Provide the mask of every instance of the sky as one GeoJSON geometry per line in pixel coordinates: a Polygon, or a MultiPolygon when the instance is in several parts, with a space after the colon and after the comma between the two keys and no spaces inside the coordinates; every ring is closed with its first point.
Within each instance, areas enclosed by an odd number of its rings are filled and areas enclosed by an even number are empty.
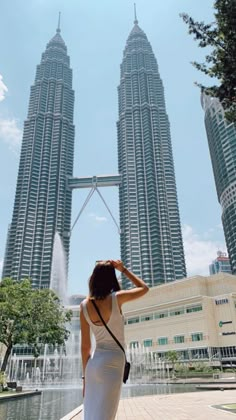
{"type": "MultiPolygon", "coordinates": [[[[21,0],[9,0],[1,4],[2,18],[0,28],[1,50],[0,63],[0,271],[3,263],[8,225],[11,221],[19,161],[23,124],[27,114],[30,88],[34,81],[35,72],[47,43],[55,35],[59,11],[61,11],[61,34],[67,46],[73,72],[73,88],[75,92],[74,122],[76,131],[75,142],[74,176],[88,176],[118,173],[116,122],[118,118],[118,99],[117,90],[123,51],[134,21],[133,1],[127,0],[21,0]]],[[[221,219],[221,210],[217,198],[204,123],[204,115],[200,102],[200,92],[193,82],[212,83],[191,65],[192,61],[204,61],[205,51],[199,48],[188,33],[187,27],[178,15],[182,12],[186,12],[197,20],[213,22],[213,0],[164,0],[136,0],[137,12],[140,27],[144,30],[151,44],[158,63],[165,90],[166,107],[170,122],[179,206],[188,276],[209,274],[208,266],[216,256],[218,250],[226,251],[221,219]]],[[[68,284],[69,294],[87,294],[87,283],[96,259],[120,259],[120,243],[117,228],[99,195],[95,192],[72,231],[68,284]]],[[[115,219],[119,224],[118,197],[118,187],[107,187],[100,190],[115,219]]],[[[88,195],[89,190],[75,190],[73,194],[72,219],[73,224],[88,195]]]]}

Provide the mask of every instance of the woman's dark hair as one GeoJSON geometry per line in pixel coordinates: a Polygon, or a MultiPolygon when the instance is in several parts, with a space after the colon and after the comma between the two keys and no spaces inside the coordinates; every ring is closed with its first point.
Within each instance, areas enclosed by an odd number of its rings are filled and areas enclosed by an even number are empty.
{"type": "Polygon", "coordinates": [[[120,286],[117,279],[113,265],[108,261],[107,261],[97,263],[89,280],[89,294],[90,298],[100,299],[101,300],[105,298],[112,292],[120,290],[120,286]]]}

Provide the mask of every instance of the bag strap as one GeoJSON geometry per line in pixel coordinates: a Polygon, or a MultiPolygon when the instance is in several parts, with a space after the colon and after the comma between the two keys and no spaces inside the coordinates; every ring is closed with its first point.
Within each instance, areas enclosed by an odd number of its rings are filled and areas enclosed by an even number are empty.
{"type": "Polygon", "coordinates": [[[105,322],[100,312],[100,311],[95,302],[92,298],[91,301],[97,312],[103,324],[110,334],[115,341],[122,350],[124,353],[126,358],[126,354],[124,349],[120,342],[118,340],[109,328],[105,322]]]}

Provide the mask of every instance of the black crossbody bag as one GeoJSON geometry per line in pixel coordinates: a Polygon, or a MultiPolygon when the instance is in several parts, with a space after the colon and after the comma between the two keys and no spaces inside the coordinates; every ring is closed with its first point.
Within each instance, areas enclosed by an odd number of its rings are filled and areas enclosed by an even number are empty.
{"type": "Polygon", "coordinates": [[[127,360],[125,351],[123,347],[115,336],[111,331],[103,319],[99,310],[99,309],[96,304],[94,300],[91,300],[91,301],[95,308],[103,324],[110,334],[115,341],[122,350],[124,352],[125,356],[125,364],[123,377],[123,381],[125,384],[129,376],[130,368],[130,364],[127,360]]]}

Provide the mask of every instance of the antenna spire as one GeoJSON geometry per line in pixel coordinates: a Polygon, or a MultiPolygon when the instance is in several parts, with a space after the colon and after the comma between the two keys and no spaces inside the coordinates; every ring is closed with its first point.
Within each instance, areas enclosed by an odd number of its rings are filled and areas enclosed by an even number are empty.
{"type": "Polygon", "coordinates": [[[137,16],[136,9],[136,3],[134,3],[134,15],[135,21],[134,19],[134,24],[138,24],[137,16]]]}
{"type": "Polygon", "coordinates": [[[59,12],[58,22],[57,33],[60,33],[61,32],[60,25],[61,12],[59,12]]]}

